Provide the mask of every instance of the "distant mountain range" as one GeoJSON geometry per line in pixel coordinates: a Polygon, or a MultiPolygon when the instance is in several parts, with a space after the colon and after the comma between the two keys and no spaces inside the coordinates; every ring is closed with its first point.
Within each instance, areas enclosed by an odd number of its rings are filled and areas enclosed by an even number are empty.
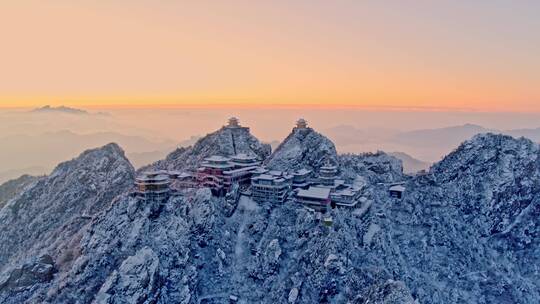
{"type": "Polygon", "coordinates": [[[524,137],[536,142],[540,142],[540,128],[532,129],[498,130],[485,128],[481,126],[472,124],[465,124],[465,125],[434,129],[426,129],[400,133],[395,135],[392,139],[393,142],[424,151],[419,157],[430,159],[434,156],[441,158],[450,152],[462,142],[478,134],[492,133],[497,134],[509,135],[517,138],[524,137]]]}
{"type": "MultiPolygon", "coordinates": [[[[0,138],[0,169],[0,183],[24,174],[38,175],[49,173],[55,164],[62,160],[73,157],[82,150],[99,146],[112,142],[117,142],[126,150],[126,154],[135,167],[139,168],[164,158],[178,147],[186,147],[194,144],[199,137],[194,137],[179,143],[172,140],[153,140],[143,136],[130,136],[115,132],[98,132],[82,134],[64,130],[55,132],[48,132],[37,135],[14,135],[0,138]]],[[[431,129],[424,129],[402,132],[394,130],[377,128],[367,129],[362,129],[346,125],[337,126],[325,131],[334,143],[338,151],[352,153],[383,151],[397,151],[391,154],[403,162],[404,172],[411,174],[421,170],[428,169],[431,163],[440,159],[449,153],[462,142],[480,133],[500,133],[517,137],[525,137],[540,143],[540,128],[534,129],[525,129],[503,130],[490,129],[473,124],[431,129]]],[[[65,107],[53,107],[48,106],[33,110],[38,112],[69,113],[76,115],[86,115],[87,111],[65,107]]],[[[273,140],[270,144],[274,152],[280,142],[273,140]]]]}
{"type": "Polygon", "coordinates": [[[93,114],[98,115],[111,115],[105,112],[91,113],[85,110],[69,107],[63,106],[59,106],[55,107],[48,105],[41,107],[32,110],[29,112],[36,113],[61,113],[77,115],[89,115],[93,114]]]}
{"type": "Polygon", "coordinates": [[[462,142],[478,134],[489,133],[508,135],[515,137],[524,137],[536,142],[540,142],[540,128],[530,129],[524,129],[502,130],[485,128],[479,125],[471,124],[464,124],[466,125],[453,126],[443,128],[423,129],[402,132],[398,130],[382,129],[362,129],[351,126],[338,126],[327,130],[328,135],[336,144],[340,150],[345,150],[350,153],[350,150],[359,151],[362,149],[370,150],[377,149],[404,152],[415,158],[422,160],[423,162],[439,160],[450,152],[462,142]]]}
{"type": "Polygon", "coordinates": [[[158,150],[143,152],[133,152],[127,153],[127,158],[134,164],[135,168],[139,168],[149,164],[151,164],[166,157],[168,155],[176,148],[188,147],[193,145],[201,138],[198,136],[192,136],[191,138],[180,142],[173,147],[168,147],[158,150]]]}
{"type": "Polygon", "coordinates": [[[423,129],[400,133],[396,134],[393,138],[394,141],[408,145],[419,146],[428,146],[447,147],[451,148],[455,147],[460,143],[467,139],[468,139],[477,134],[484,133],[501,133],[498,131],[489,129],[476,125],[470,124],[466,124],[461,126],[455,126],[443,128],[431,129],[423,129]]]}

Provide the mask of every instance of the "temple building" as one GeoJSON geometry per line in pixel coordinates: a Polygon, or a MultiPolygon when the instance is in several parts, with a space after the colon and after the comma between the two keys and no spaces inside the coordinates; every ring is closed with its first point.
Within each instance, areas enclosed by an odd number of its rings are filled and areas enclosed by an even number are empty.
{"type": "Polygon", "coordinates": [[[362,192],[360,187],[352,186],[347,186],[341,189],[339,188],[334,190],[330,192],[331,203],[332,207],[355,207],[359,200],[362,192]]]}
{"type": "Polygon", "coordinates": [[[301,203],[309,207],[319,211],[325,211],[329,207],[331,202],[330,195],[330,188],[324,187],[316,187],[312,186],[307,189],[299,189],[297,195],[296,193],[296,198],[297,202],[301,203]]]}
{"type": "Polygon", "coordinates": [[[230,158],[230,161],[235,167],[240,168],[253,167],[257,167],[261,165],[261,161],[258,160],[255,156],[251,156],[244,153],[240,153],[240,154],[235,155],[230,158]]]}
{"type": "Polygon", "coordinates": [[[136,186],[136,195],[140,200],[147,201],[163,201],[168,199],[170,195],[170,179],[168,175],[160,171],[150,172],[146,172],[140,176],[136,178],[135,184],[136,186]]]}
{"type": "Polygon", "coordinates": [[[308,188],[311,183],[310,180],[309,180],[312,174],[312,171],[304,168],[305,169],[300,169],[293,172],[292,171],[293,178],[292,185],[293,189],[301,188],[304,189],[308,188]]]}
{"type": "Polygon", "coordinates": [[[262,166],[260,166],[258,167],[252,171],[253,178],[254,177],[269,172],[269,171],[266,167],[262,166]]]}
{"type": "Polygon", "coordinates": [[[169,171],[169,177],[171,181],[171,188],[179,190],[184,189],[191,188],[195,188],[199,187],[199,184],[196,177],[193,173],[189,172],[175,171],[169,171]]]}
{"type": "Polygon", "coordinates": [[[292,175],[287,174],[279,171],[265,171],[263,169],[258,171],[258,174],[253,176],[251,179],[251,185],[252,199],[257,202],[284,203],[288,195],[292,188],[292,175]]]}
{"type": "Polygon", "coordinates": [[[202,187],[210,188],[214,194],[222,193],[225,189],[225,178],[224,171],[232,170],[235,166],[229,163],[230,159],[226,157],[220,156],[212,156],[207,158],[201,163],[201,167],[197,169],[196,176],[198,183],[202,187]]]}
{"type": "Polygon", "coordinates": [[[238,184],[241,186],[246,186],[250,184],[251,180],[252,172],[257,169],[260,164],[256,157],[243,154],[239,154],[231,157],[215,156],[208,157],[202,162],[200,167],[197,171],[196,176],[197,181],[200,187],[206,187],[212,189],[213,193],[217,195],[222,195],[229,191],[233,184],[238,184]]]}
{"type": "Polygon", "coordinates": [[[404,193],[406,189],[403,185],[397,184],[398,185],[394,185],[389,188],[389,195],[394,198],[401,199],[402,199],[404,193]]]}
{"type": "Polygon", "coordinates": [[[232,118],[229,118],[228,123],[228,127],[232,128],[239,127],[240,127],[238,118],[234,117],[230,117],[232,118]]]}
{"type": "Polygon", "coordinates": [[[306,129],[307,127],[307,121],[305,119],[301,118],[296,122],[296,129],[306,129]]]}
{"type": "Polygon", "coordinates": [[[223,128],[234,129],[244,129],[249,131],[249,127],[244,127],[240,125],[239,119],[235,117],[232,117],[228,119],[228,124],[223,128]]]}
{"type": "Polygon", "coordinates": [[[326,163],[326,164],[322,166],[319,170],[319,182],[323,185],[330,186],[334,185],[337,178],[338,169],[336,165],[334,165],[329,162],[326,163]]]}

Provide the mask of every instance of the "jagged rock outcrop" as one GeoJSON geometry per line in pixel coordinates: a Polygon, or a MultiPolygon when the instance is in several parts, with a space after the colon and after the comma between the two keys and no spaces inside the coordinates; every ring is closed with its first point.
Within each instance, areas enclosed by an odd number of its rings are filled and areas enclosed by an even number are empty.
{"type": "Polygon", "coordinates": [[[0,282],[0,292],[25,290],[24,288],[30,287],[36,284],[49,282],[53,278],[53,274],[55,270],[54,262],[52,257],[48,255],[44,255],[35,261],[28,262],[21,267],[12,271],[3,282],[0,282]]]}
{"type": "Polygon", "coordinates": [[[159,287],[159,259],[156,253],[147,246],[138,250],[134,255],[127,258],[122,262],[118,270],[114,270],[107,278],[105,282],[101,287],[96,296],[93,302],[98,303],[110,303],[114,302],[133,303],[139,303],[150,300],[148,295],[155,294],[159,287]]]}
{"type": "Polygon", "coordinates": [[[404,180],[402,161],[383,152],[379,152],[375,153],[351,154],[339,155],[339,162],[341,167],[341,171],[345,178],[352,176],[359,175],[366,179],[372,183],[384,182],[389,183],[404,180]]]}
{"type": "Polygon", "coordinates": [[[316,170],[327,162],[337,165],[337,154],[335,146],[329,139],[311,128],[294,128],[292,131],[265,162],[268,167],[273,169],[280,170],[307,168],[316,170]]]}
{"type": "Polygon", "coordinates": [[[362,296],[356,300],[356,303],[369,304],[415,304],[415,301],[411,295],[409,290],[403,282],[391,280],[389,280],[382,284],[374,285],[368,292],[366,296],[362,296]]]}
{"type": "Polygon", "coordinates": [[[254,136],[250,132],[249,128],[243,127],[229,127],[225,126],[220,129],[201,138],[194,145],[187,148],[179,148],[171,153],[163,160],[143,169],[144,170],[149,168],[179,170],[197,168],[202,161],[206,158],[213,155],[230,156],[243,153],[256,156],[261,160],[267,159],[271,152],[271,148],[269,144],[262,143],[254,136]]]}
{"type": "Polygon", "coordinates": [[[28,175],[23,175],[18,178],[8,181],[1,185],[0,186],[0,209],[11,199],[23,191],[26,187],[30,185],[39,179],[39,177],[32,176],[28,175]]]}
{"type": "MultiPolygon", "coordinates": [[[[134,176],[134,169],[124,155],[123,151],[115,144],[110,144],[101,148],[87,151],[83,153],[77,158],[61,164],[53,171],[51,175],[41,179],[11,200],[0,212],[0,272],[11,277],[16,276],[17,268],[28,260],[44,254],[50,255],[59,269],[66,267],[79,253],[76,244],[71,241],[81,237],[81,230],[97,214],[110,206],[113,198],[125,191],[133,184],[134,176]]],[[[22,274],[26,268],[23,266],[22,274]]]]}

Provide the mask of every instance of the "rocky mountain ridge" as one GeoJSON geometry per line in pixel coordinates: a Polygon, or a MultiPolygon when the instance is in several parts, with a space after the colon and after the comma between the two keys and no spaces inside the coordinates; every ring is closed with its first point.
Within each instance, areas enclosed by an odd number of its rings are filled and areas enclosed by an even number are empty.
{"type": "Polygon", "coordinates": [[[405,278],[405,282],[424,303],[535,303],[539,297],[538,272],[529,266],[538,264],[538,219],[539,209],[538,175],[540,171],[538,160],[539,146],[526,139],[516,139],[505,135],[482,134],[464,143],[444,159],[433,166],[429,174],[416,177],[406,184],[408,193],[399,208],[393,207],[385,215],[393,218],[391,237],[405,243],[400,248],[403,264],[399,271],[405,278]]]}
{"type": "MultiPolygon", "coordinates": [[[[332,227],[322,226],[320,214],[290,201],[282,205],[257,204],[244,195],[235,207],[225,199],[213,197],[208,189],[190,190],[161,204],[153,202],[143,203],[127,194],[133,179],[133,170],[116,146],[106,147],[59,166],[52,175],[20,194],[0,211],[1,228],[7,232],[3,241],[28,252],[15,259],[2,244],[0,270],[4,274],[0,282],[0,303],[226,303],[391,303],[536,303],[540,295],[539,276],[538,216],[540,212],[538,182],[540,171],[538,145],[526,140],[491,134],[477,136],[464,143],[424,175],[410,177],[403,175],[400,161],[381,152],[356,155],[337,155],[324,137],[313,131],[300,139],[288,139],[269,159],[268,165],[287,169],[307,165],[315,167],[321,164],[320,158],[334,157],[343,179],[361,178],[366,184],[358,209],[331,209],[332,227]],[[390,199],[387,185],[402,181],[407,189],[403,200],[390,199]],[[61,214],[50,226],[30,220],[40,209],[44,217],[61,214]],[[42,235],[17,230],[25,223],[46,234],[42,235]],[[77,212],[84,214],[84,224],[71,219],[77,212]],[[19,218],[13,215],[13,206],[18,206],[19,218]]],[[[201,139],[193,148],[185,149],[160,162],[157,167],[177,169],[195,165],[203,156],[231,153],[231,141],[222,130],[201,139]]],[[[236,146],[245,151],[269,153],[247,135],[246,141],[236,146]]]]}

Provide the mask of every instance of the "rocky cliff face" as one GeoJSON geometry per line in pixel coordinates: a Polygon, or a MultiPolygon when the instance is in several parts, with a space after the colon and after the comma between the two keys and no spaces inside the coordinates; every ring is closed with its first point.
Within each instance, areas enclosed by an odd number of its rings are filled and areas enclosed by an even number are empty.
{"type": "Polygon", "coordinates": [[[534,219],[538,219],[540,192],[540,151],[537,144],[523,138],[517,140],[509,136],[497,135],[477,135],[474,139],[463,144],[445,159],[434,167],[431,172],[435,183],[447,187],[447,195],[452,197],[458,202],[457,206],[467,215],[473,215],[474,219],[471,223],[478,227],[483,235],[506,239],[519,249],[531,248],[537,240],[538,226],[534,219]]]}
{"type": "Polygon", "coordinates": [[[282,142],[265,162],[268,167],[273,169],[280,170],[306,168],[317,169],[324,165],[326,161],[330,161],[334,164],[337,164],[337,153],[334,144],[326,137],[310,128],[294,128],[287,138],[282,142]]]}
{"type": "Polygon", "coordinates": [[[251,134],[248,128],[236,128],[224,127],[212,133],[211,133],[200,139],[191,147],[177,149],[167,156],[165,160],[158,162],[150,167],[161,169],[171,169],[175,170],[194,169],[206,158],[213,155],[229,156],[242,153],[256,156],[262,160],[266,159],[270,155],[271,149],[270,145],[261,143],[258,139],[251,134]]]}
{"type": "MultiPolygon", "coordinates": [[[[134,178],[134,169],[124,156],[124,152],[116,144],[110,144],[102,148],[86,151],[77,158],[59,165],[50,176],[41,179],[8,202],[6,206],[0,210],[0,261],[0,269],[4,278],[8,277],[8,282],[12,282],[14,277],[13,271],[25,274],[25,270],[32,269],[26,262],[46,254],[54,258],[54,267],[59,270],[67,267],[78,254],[74,239],[81,236],[81,229],[90,222],[94,216],[108,207],[114,198],[132,185],[134,178]]],[[[3,291],[10,293],[12,284],[1,284],[3,291]]],[[[17,289],[25,287],[18,284],[17,289]]]]}
{"type": "MultiPolygon", "coordinates": [[[[24,236],[35,241],[20,244],[28,249],[27,259],[12,259],[1,264],[10,269],[0,282],[0,303],[222,303],[237,300],[242,303],[536,303],[540,292],[538,268],[540,253],[538,243],[538,146],[526,140],[485,134],[466,142],[441,162],[435,165],[428,175],[409,178],[402,176],[400,162],[383,153],[339,156],[342,171],[365,179],[366,187],[357,209],[335,209],[330,212],[334,222],[330,228],[323,225],[320,214],[289,201],[282,205],[257,204],[243,195],[235,206],[225,199],[212,197],[207,189],[189,191],[162,204],[140,202],[123,192],[83,224],[76,224],[63,215],[67,227],[78,227],[75,234],[65,226],[54,242],[23,231],[24,236]],[[387,183],[406,179],[404,200],[389,198],[387,183]],[[68,262],[58,263],[66,252],[72,252],[68,262]]],[[[71,187],[58,187],[74,177],[70,172],[79,172],[74,168],[89,168],[81,163],[63,169],[45,180],[44,186],[54,189],[66,207],[73,203],[71,187]]],[[[132,175],[130,169],[103,179],[119,192],[126,187],[122,184],[115,188],[112,176],[132,175]]],[[[20,197],[40,197],[51,191],[31,188],[20,197]]],[[[300,160],[315,160],[318,150],[305,149],[306,153],[300,160]]],[[[15,226],[5,224],[4,228],[12,238],[17,236],[15,226]]],[[[93,157],[87,160],[94,177],[98,162],[93,157]]],[[[39,205],[47,218],[58,212],[39,205]]],[[[33,211],[19,208],[19,215],[33,211]]],[[[5,214],[13,200],[0,213],[5,214]]],[[[28,216],[23,222],[33,223],[28,216]]]]}

